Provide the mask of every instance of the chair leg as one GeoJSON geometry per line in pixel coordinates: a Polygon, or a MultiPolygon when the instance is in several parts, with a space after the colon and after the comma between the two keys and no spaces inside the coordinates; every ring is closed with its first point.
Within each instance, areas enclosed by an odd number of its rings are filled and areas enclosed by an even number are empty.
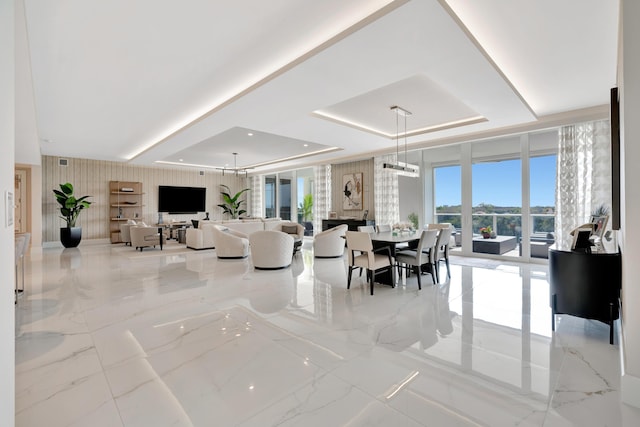
{"type": "Polygon", "coordinates": [[[348,284],[347,289],[350,289],[350,283],[351,281],[353,268],[350,265],[348,273],[348,284]]]}
{"type": "Polygon", "coordinates": [[[439,283],[439,262],[437,261],[433,264],[432,265],[432,269],[435,273],[435,275],[432,274],[432,275],[435,279],[435,283],[439,283]]]}
{"type": "Polygon", "coordinates": [[[445,258],[445,261],[447,269],[447,275],[450,279],[451,276],[450,271],[449,259],[447,255],[445,258]]]}
{"type": "Polygon", "coordinates": [[[418,273],[417,275],[418,287],[420,291],[422,287],[421,286],[421,268],[422,267],[418,266],[418,273]]]}
{"type": "MultiPolygon", "coordinates": [[[[375,272],[375,270],[371,270],[369,274],[370,274],[370,294],[373,295],[374,293],[375,272]]],[[[369,273],[369,270],[368,271],[369,273]]]]}

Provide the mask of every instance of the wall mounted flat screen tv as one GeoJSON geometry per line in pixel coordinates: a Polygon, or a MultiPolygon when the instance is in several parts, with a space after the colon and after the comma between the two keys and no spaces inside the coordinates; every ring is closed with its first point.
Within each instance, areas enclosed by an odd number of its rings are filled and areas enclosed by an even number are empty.
{"type": "Polygon", "coordinates": [[[205,211],[206,199],[206,188],[196,187],[160,186],[159,185],[158,198],[158,212],[173,214],[193,214],[205,211]]]}

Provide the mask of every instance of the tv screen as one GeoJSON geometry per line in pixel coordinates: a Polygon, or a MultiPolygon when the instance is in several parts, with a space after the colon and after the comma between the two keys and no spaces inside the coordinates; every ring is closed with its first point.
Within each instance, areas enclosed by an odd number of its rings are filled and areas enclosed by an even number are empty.
{"type": "Polygon", "coordinates": [[[159,186],[158,199],[158,212],[174,214],[193,214],[205,211],[206,195],[206,188],[195,187],[159,186]]]}

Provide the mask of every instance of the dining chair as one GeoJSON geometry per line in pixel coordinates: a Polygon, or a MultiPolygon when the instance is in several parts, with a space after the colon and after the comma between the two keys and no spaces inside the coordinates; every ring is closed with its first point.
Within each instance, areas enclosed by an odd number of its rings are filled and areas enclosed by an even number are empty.
{"type": "Polygon", "coordinates": [[[348,252],[348,263],[349,265],[347,289],[350,289],[350,285],[353,269],[367,269],[367,279],[370,284],[370,292],[373,296],[376,274],[379,270],[389,271],[391,275],[392,287],[395,282],[394,270],[390,247],[382,247],[374,250],[370,234],[367,232],[346,231],[346,237],[348,252]]]}
{"type": "Polygon", "coordinates": [[[380,224],[376,226],[377,230],[377,232],[388,232],[392,231],[391,225],[389,224],[380,224]]]}
{"type": "Polygon", "coordinates": [[[433,256],[436,269],[436,277],[439,284],[439,266],[441,261],[445,262],[447,269],[447,277],[451,278],[450,271],[449,256],[450,240],[452,232],[452,227],[450,223],[444,223],[440,224],[429,224],[428,229],[434,229],[439,230],[437,242],[433,256]]]}
{"type": "Polygon", "coordinates": [[[365,226],[358,226],[358,232],[373,233],[377,232],[376,231],[374,227],[375,226],[369,225],[365,226]]]}
{"type": "Polygon", "coordinates": [[[395,256],[398,269],[405,268],[408,274],[414,266],[417,268],[417,274],[418,288],[421,289],[421,280],[422,266],[426,264],[430,266],[430,271],[434,284],[437,283],[437,274],[434,273],[435,269],[434,259],[432,254],[437,243],[438,230],[423,230],[416,249],[414,250],[410,249],[398,251],[395,256]]]}

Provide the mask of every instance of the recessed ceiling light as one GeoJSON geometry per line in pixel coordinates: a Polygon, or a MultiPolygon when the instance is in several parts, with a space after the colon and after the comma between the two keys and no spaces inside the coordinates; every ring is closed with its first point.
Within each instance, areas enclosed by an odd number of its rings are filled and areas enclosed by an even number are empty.
{"type": "Polygon", "coordinates": [[[185,161],[181,158],[178,160],[181,162],[185,161]]]}
{"type": "Polygon", "coordinates": [[[253,133],[250,132],[246,135],[250,136],[253,136],[253,133]]]}
{"type": "Polygon", "coordinates": [[[302,146],[307,147],[310,145],[305,143],[305,144],[302,146]]]}

